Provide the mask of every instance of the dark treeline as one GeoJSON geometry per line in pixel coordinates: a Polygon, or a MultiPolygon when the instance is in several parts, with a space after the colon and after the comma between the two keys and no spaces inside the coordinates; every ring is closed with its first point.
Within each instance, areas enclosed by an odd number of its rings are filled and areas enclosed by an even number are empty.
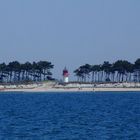
{"type": "Polygon", "coordinates": [[[131,63],[125,60],[117,60],[116,62],[112,63],[106,61],[102,64],[98,65],[94,65],[86,64],[81,66],[77,69],[74,72],[77,77],[77,80],[80,82],[140,82],[140,59],[138,59],[133,63],[131,63]]]}
{"type": "Polygon", "coordinates": [[[42,61],[30,63],[31,62],[21,63],[17,61],[12,61],[14,62],[9,62],[9,64],[1,63],[0,66],[0,82],[3,83],[21,82],[34,81],[50,80],[52,75],[51,70],[54,66],[50,63],[52,62],[44,61],[42,61]]]}

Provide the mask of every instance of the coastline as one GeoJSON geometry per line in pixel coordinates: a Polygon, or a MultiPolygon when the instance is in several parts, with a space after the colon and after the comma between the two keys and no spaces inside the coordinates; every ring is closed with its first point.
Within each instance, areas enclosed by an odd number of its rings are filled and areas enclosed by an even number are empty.
{"type": "Polygon", "coordinates": [[[75,89],[8,89],[0,91],[1,92],[36,92],[34,93],[39,92],[60,92],[58,93],[63,92],[112,92],[110,91],[119,92],[119,91],[122,92],[120,91],[125,92],[135,92],[140,91],[140,88],[95,88],[94,90],[92,89],[81,89],[83,90],[75,89]]]}
{"type": "Polygon", "coordinates": [[[119,83],[111,84],[113,83],[100,84],[96,84],[96,86],[93,86],[93,84],[84,84],[70,83],[65,85],[59,84],[54,83],[56,82],[43,82],[45,83],[36,84],[38,83],[33,84],[19,85],[8,85],[6,86],[0,85],[0,92],[102,92],[106,91],[107,92],[112,91],[116,92],[114,91],[140,91],[140,86],[139,82],[136,86],[136,83],[119,83]]]}

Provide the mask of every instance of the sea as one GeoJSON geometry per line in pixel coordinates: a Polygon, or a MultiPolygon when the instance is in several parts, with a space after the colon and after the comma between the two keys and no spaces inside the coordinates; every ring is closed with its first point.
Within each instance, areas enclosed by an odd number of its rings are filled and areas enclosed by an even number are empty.
{"type": "Polygon", "coordinates": [[[1,92],[0,95],[0,140],[140,140],[140,92],[75,92],[61,93],[59,92],[53,93],[41,92],[43,93],[13,92],[1,92]]]}

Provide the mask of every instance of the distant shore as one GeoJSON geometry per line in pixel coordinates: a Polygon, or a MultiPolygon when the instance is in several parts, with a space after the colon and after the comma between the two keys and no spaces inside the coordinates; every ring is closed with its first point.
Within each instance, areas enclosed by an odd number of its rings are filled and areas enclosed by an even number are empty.
{"type": "Polygon", "coordinates": [[[40,89],[34,88],[36,89],[5,89],[0,91],[3,92],[36,92],[34,93],[39,92],[106,92],[115,91],[113,92],[122,91],[126,91],[131,92],[129,91],[133,92],[140,91],[140,88],[93,88],[95,89],[88,88],[84,88],[80,90],[75,88],[76,89],[54,89],[56,88],[52,89],[54,88],[50,89],[46,89],[44,88],[40,89]]]}
{"type": "Polygon", "coordinates": [[[86,83],[82,84],[78,83],[70,83],[63,85],[64,84],[59,84],[55,82],[44,82],[40,83],[25,84],[13,85],[0,85],[0,91],[3,92],[21,91],[22,92],[90,92],[107,91],[140,91],[140,83],[104,83],[96,84],[86,83]]]}

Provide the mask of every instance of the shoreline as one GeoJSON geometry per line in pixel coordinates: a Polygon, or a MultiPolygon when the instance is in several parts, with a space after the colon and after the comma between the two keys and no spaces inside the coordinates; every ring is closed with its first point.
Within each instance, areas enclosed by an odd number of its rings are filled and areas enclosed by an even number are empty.
{"type": "Polygon", "coordinates": [[[70,89],[63,89],[65,88],[58,89],[54,88],[50,89],[40,88],[41,89],[35,88],[33,89],[6,89],[0,90],[0,92],[35,92],[33,93],[40,92],[60,92],[58,93],[63,92],[122,92],[120,91],[125,92],[140,92],[140,88],[95,88],[93,89],[89,88],[85,88],[78,90],[80,89],[72,89],[74,88],[70,89]]]}
{"type": "Polygon", "coordinates": [[[0,85],[0,92],[60,92],[58,93],[63,92],[103,92],[108,91],[106,92],[113,91],[111,92],[120,91],[130,91],[134,92],[136,91],[140,91],[140,82],[139,84],[138,82],[136,87],[136,83],[119,83],[111,84],[113,83],[96,84],[97,85],[89,84],[85,84],[69,83],[65,85],[59,84],[55,82],[43,82],[43,83],[36,84],[38,83],[31,84],[19,85],[0,85]]]}

